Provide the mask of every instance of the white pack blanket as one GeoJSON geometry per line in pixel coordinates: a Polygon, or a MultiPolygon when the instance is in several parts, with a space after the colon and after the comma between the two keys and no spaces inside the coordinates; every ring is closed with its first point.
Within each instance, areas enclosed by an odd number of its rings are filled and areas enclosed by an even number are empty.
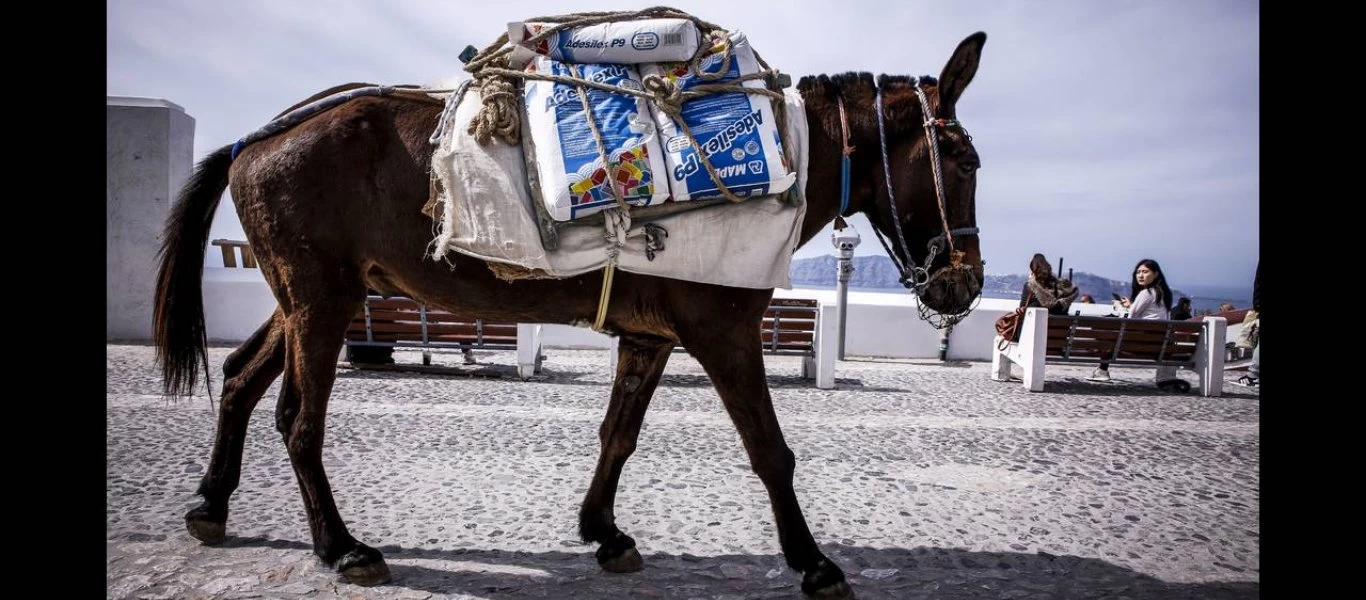
{"type": "MultiPolygon", "coordinates": [[[[471,89],[459,104],[433,157],[433,168],[443,187],[440,203],[442,218],[432,257],[440,261],[449,250],[489,261],[542,270],[556,277],[570,277],[604,268],[609,258],[605,225],[576,225],[559,227],[559,250],[544,251],[530,194],[521,146],[509,146],[496,139],[481,147],[465,128],[481,107],[478,91],[471,89]]],[[[797,176],[795,204],[778,196],[753,197],[742,202],[696,209],[651,221],[667,231],[664,250],[655,254],[653,262],[646,257],[643,226],[626,224],[625,244],[618,252],[618,269],[629,272],[696,282],[747,288],[791,288],[790,265],[799,237],[806,206],[804,193],[807,171],[807,122],[802,98],[794,89],[786,91],[787,131],[797,176]]]]}

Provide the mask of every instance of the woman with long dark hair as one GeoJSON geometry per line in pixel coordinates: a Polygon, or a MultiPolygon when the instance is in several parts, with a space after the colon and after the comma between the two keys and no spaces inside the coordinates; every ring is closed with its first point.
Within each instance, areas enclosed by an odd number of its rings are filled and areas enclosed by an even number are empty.
{"type": "Polygon", "coordinates": [[[1080,291],[1070,280],[1056,277],[1046,257],[1040,253],[1035,253],[1029,264],[1030,274],[1021,293],[1020,307],[1041,307],[1047,309],[1051,315],[1067,315],[1070,306],[1080,291]]]}
{"type": "MultiPolygon", "coordinates": [[[[1145,258],[1139,261],[1133,271],[1131,278],[1131,296],[1121,300],[1122,305],[1129,310],[1128,318],[1135,319],[1164,320],[1169,319],[1172,300],[1172,292],[1158,263],[1154,260],[1145,258]]],[[[1189,383],[1177,377],[1175,366],[1158,366],[1155,377],[1158,387],[1163,389],[1184,392],[1189,391],[1190,387],[1189,383]]]]}

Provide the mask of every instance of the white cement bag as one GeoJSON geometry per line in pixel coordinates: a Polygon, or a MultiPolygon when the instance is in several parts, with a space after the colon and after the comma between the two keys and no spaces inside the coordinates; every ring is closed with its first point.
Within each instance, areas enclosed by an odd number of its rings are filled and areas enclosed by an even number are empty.
{"type": "Polygon", "coordinates": [[[607,23],[561,30],[534,44],[524,41],[555,25],[547,23],[512,22],[508,24],[508,40],[513,47],[512,68],[518,68],[527,62],[527,51],[562,62],[628,64],[690,60],[696,52],[699,44],[699,32],[693,21],[686,19],[662,18],[607,23]]]}
{"type": "MultiPolygon", "coordinates": [[[[614,183],[627,203],[636,206],[656,204],[668,198],[669,186],[656,175],[665,172],[665,164],[647,99],[585,87],[595,124],[601,134],[608,161],[604,167],[598,144],[585,117],[577,86],[528,79],[524,89],[526,117],[536,161],[539,198],[554,220],[567,221],[598,212],[617,204],[609,185],[614,183]]],[[[640,78],[634,66],[613,64],[574,64],[580,77],[586,80],[641,90],[640,78]]],[[[527,68],[534,72],[573,77],[568,65],[543,57],[539,57],[527,68]]]]}
{"type": "MultiPolygon", "coordinates": [[[[770,98],[762,95],[735,92],[709,95],[684,102],[682,106],[682,117],[718,175],[731,193],[739,197],[757,196],[782,193],[794,183],[795,177],[783,152],[770,98]]],[[[665,152],[672,198],[676,201],[723,197],[682,129],[665,112],[654,110],[662,146],[665,152]]],[[[703,73],[718,73],[723,66],[723,51],[728,43],[733,49],[728,74],[717,80],[703,80],[692,75],[689,61],[640,65],[642,76],[657,75],[670,79],[683,91],[697,85],[724,83],[742,75],[761,71],[744,33],[733,32],[728,39],[718,40],[700,63],[703,73]]],[[[763,80],[757,79],[743,82],[744,87],[764,88],[763,80]]]]}

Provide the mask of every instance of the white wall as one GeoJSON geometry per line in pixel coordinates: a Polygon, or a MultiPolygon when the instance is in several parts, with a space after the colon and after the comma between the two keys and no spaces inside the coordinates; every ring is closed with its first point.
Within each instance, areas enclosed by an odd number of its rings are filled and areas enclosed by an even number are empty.
{"type": "MultiPolygon", "coordinates": [[[[873,356],[903,358],[938,358],[939,331],[919,319],[912,297],[908,294],[894,294],[851,292],[846,339],[846,356],[873,356]]],[[[206,324],[210,340],[218,342],[239,342],[245,340],[270,316],[276,304],[258,269],[206,267],[204,285],[206,324]]],[[[995,320],[1019,304],[1014,300],[982,299],[976,309],[963,321],[956,325],[950,337],[948,358],[954,360],[989,360],[995,320]]],[[[543,330],[543,345],[553,348],[609,348],[610,337],[587,329],[560,324],[548,324],[543,330]]],[[[775,290],[775,297],[815,298],[825,303],[835,303],[834,290],[775,290]]],[[[1109,314],[1109,305],[1073,305],[1089,314],[1109,314]]]]}
{"type": "MultiPolygon", "coordinates": [[[[846,356],[866,356],[925,359],[938,358],[940,332],[919,319],[912,296],[906,293],[880,293],[850,292],[850,311],[846,324],[846,356]]],[[[277,304],[258,269],[206,267],[204,285],[206,323],[209,339],[215,342],[240,342],[246,340],[271,314],[277,304]]],[[[983,298],[966,319],[956,325],[950,334],[948,360],[990,361],[996,318],[1017,308],[1018,300],[983,298]]],[[[589,329],[560,324],[547,324],[543,329],[543,345],[552,348],[610,348],[610,338],[589,329]]],[[[777,289],[774,296],[812,298],[831,304],[837,299],[834,290],[777,289]]],[[[1111,306],[1073,304],[1073,313],[1080,311],[1083,315],[1102,316],[1111,314],[1111,306]]],[[[1226,339],[1235,340],[1241,324],[1230,324],[1226,339]]]]}
{"type": "Polygon", "coordinates": [[[191,171],[195,121],[181,107],[161,99],[107,96],[106,306],[107,340],[150,340],[157,253],[165,220],[175,195],[191,171]]]}
{"type": "MultiPolygon", "coordinates": [[[[211,342],[242,342],[251,336],[270,316],[278,304],[266,283],[259,269],[227,268],[219,267],[205,267],[203,280],[205,321],[208,338],[211,342]]],[[[221,252],[211,252],[218,264],[222,263],[221,252]]],[[[216,251],[218,247],[210,247],[216,251]]]]}

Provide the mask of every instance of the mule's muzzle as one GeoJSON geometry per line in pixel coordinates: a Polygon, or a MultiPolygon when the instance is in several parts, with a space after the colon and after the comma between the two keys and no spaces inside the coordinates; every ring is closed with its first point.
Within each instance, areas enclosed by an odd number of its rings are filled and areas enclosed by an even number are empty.
{"type": "Polygon", "coordinates": [[[936,312],[947,315],[956,315],[968,311],[981,292],[983,286],[984,278],[979,269],[975,269],[965,264],[945,266],[932,274],[920,293],[920,302],[936,312]]]}

